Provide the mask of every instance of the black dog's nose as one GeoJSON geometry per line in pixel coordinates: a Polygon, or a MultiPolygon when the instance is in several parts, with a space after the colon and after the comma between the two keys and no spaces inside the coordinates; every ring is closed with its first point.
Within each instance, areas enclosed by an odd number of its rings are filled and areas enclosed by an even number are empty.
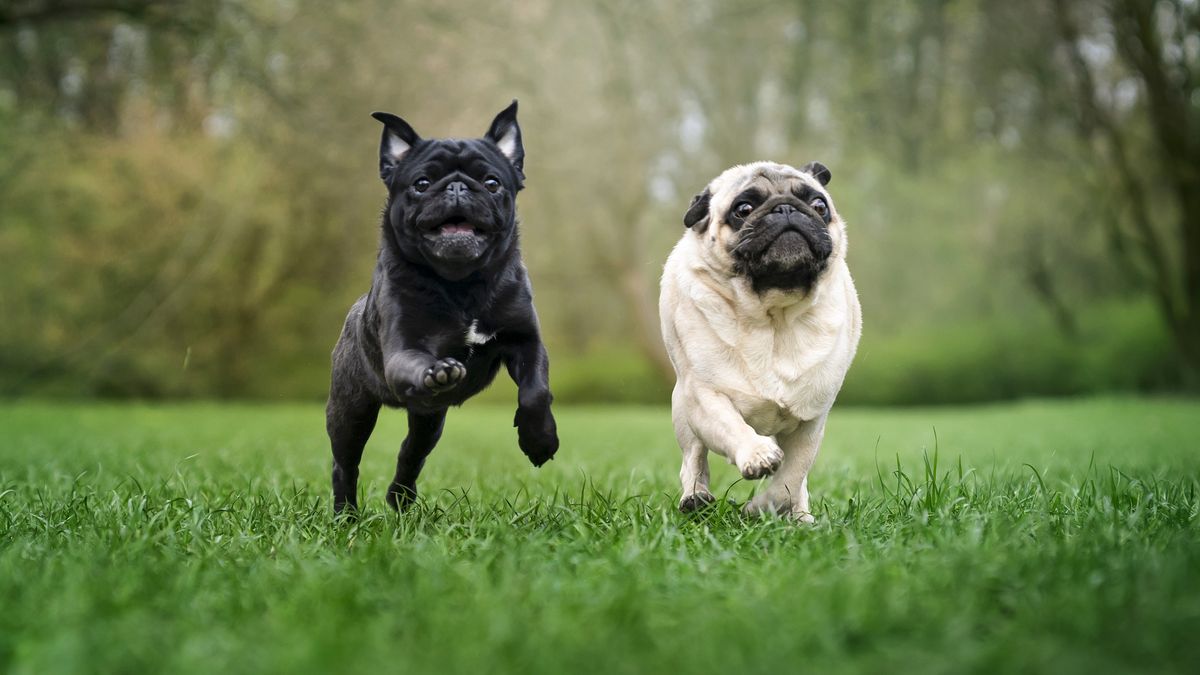
{"type": "Polygon", "coordinates": [[[794,206],[785,203],[777,205],[772,211],[772,213],[778,214],[786,216],[790,215],[798,210],[794,206]]]}
{"type": "Polygon", "coordinates": [[[471,192],[465,182],[461,181],[453,181],[446,187],[446,191],[451,198],[456,200],[464,198],[471,192]]]}

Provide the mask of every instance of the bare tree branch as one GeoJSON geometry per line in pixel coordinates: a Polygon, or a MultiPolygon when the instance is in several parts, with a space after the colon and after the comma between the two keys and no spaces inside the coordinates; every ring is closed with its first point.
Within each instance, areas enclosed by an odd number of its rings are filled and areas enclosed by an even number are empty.
{"type": "Polygon", "coordinates": [[[181,0],[30,0],[22,2],[18,0],[6,6],[0,6],[0,29],[20,24],[34,24],[58,22],[108,14],[120,15],[139,20],[156,19],[165,20],[186,9],[186,3],[181,0]]]}
{"type": "Polygon", "coordinates": [[[1133,242],[1149,262],[1149,281],[1168,323],[1174,326],[1181,320],[1181,312],[1173,281],[1172,266],[1162,241],[1150,218],[1149,200],[1146,187],[1139,178],[1130,158],[1124,136],[1108,112],[1097,99],[1095,80],[1080,48],[1080,32],[1064,0],[1054,0],[1056,22],[1067,51],[1082,108],[1080,112],[1081,134],[1088,139],[1098,135],[1108,144],[1120,182],[1131,204],[1131,217],[1136,233],[1133,242]]]}

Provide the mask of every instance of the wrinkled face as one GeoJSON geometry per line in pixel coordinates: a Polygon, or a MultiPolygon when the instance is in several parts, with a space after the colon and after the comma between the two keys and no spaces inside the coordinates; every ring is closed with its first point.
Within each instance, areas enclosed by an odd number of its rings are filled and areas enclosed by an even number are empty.
{"type": "Polygon", "coordinates": [[[844,225],[838,216],[825,186],[831,173],[823,166],[814,162],[801,170],[785,165],[761,162],[732,168],[713,181],[705,191],[696,197],[684,221],[702,240],[706,256],[711,257],[711,263],[732,275],[747,277],[755,291],[762,292],[770,289],[811,291],[834,258],[844,255],[844,225]]]}
{"type": "Polygon", "coordinates": [[[416,254],[440,274],[450,279],[463,278],[485,264],[490,249],[507,244],[511,240],[515,219],[515,199],[519,181],[511,164],[494,148],[490,148],[480,139],[466,141],[448,140],[425,141],[413,149],[412,156],[399,165],[389,186],[391,198],[388,210],[388,221],[403,249],[416,254]]]}
{"type": "Polygon", "coordinates": [[[406,137],[407,124],[398,118],[381,120],[386,124],[381,151],[381,175],[390,190],[385,223],[402,255],[412,262],[426,265],[445,279],[460,280],[485,267],[495,254],[509,250],[514,239],[516,194],[522,188],[520,133],[515,124],[515,104],[500,115],[487,136],[477,139],[421,139],[414,133],[406,137]],[[492,134],[500,124],[499,135],[492,134]],[[511,111],[510,119],[501,119],[511,111]]]}

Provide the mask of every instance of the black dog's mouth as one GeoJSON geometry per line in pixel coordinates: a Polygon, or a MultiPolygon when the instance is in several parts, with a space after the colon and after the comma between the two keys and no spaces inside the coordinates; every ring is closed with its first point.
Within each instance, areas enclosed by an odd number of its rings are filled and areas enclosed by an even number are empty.
{"type": "Polygon", "coordinates": [[[486,234],[484,228],[461,217],[450,217],[428,229],[424,236],[429,239],[436,239],[444,237],[452,237],[481,236],[486,234]]]}
{"type": "Polygon", "coordinates": [[[490,229],[459,215],[455,215],[435,222],[425,228],[422,234],[426,256],[443,264],[452,265],[462,265],[473,264],[483,258],[490,246],[490,229]]]}

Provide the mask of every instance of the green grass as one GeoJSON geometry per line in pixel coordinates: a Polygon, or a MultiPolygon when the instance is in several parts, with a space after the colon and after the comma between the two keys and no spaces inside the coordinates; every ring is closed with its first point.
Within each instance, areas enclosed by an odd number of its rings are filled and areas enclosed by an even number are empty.
{"type": "MultiPolygon", "coordinates": [[[[1107,399],[892,411],[836,409],[811,483],[819,523],[814,528],[740,518],[730,507],[690,520],[675,513],[677,457],[666,409],[601,407],[559,409],[563,450],[544,470],[533,470],[517,450],[509,408],[474,405],[452,412],[446,436],[422,476],[423,504],[400,518],[383,508],[383,493],[404,427],[402,414],[385,414],[364,459],[365,515],[357,525],[332,524],[320,406],[8,404],[0,414],[0,671],[17,673],[92,672],[726,673],[835,672],[1195,672],[1200,665],[1200,402],[1107,399]]],[[[715,489],[740,502],[754,489],[714,462],[715,489]]]]}

